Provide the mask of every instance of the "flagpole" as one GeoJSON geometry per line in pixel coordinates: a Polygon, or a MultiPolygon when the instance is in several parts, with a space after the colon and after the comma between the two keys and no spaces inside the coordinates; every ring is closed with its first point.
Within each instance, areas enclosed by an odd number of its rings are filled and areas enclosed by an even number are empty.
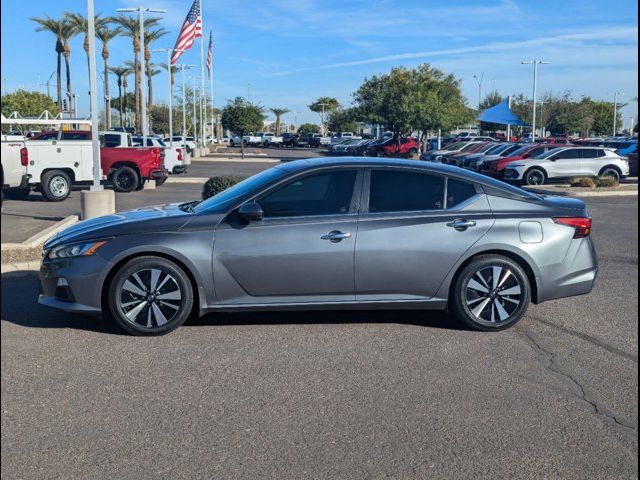
{"type": "Polygon", "coordinates": [[[210,86],[211,108],[211,118],[212,138],[216,137],[216,140],[220,140],[217,137],[217,129],[214,133],[214,128],[215,123],[214,119],[215,115],[214,102],[214,96],[213,63],[214,59],[213,54],[213,49],[212,34],[210,30],[211,59],[211,64],[209,72],[210,76],[210,86]]]}
{"type": "MultiPolygon", "coordinates": [[[[205,71],[204,48],[204,35],[201,35],[200,49],[201,51],[201,86],[200,107],[201,141],[203,148],[206,146],[205,126],[204,122],[203,111],[203,101],[205,94],[205,76],[204,69],[205,71]]],[[[200,0],[200,16],[201,14],[202,31],[204,34],[204,30],[203,13],[204,15],[202,0],[200,0]]]]}

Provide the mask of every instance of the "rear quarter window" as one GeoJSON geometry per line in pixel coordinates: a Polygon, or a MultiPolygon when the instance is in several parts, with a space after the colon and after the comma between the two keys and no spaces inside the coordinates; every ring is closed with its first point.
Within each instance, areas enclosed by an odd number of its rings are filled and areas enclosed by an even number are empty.
{"type": "Polygon", "coordinates": [[[475,185],[471,183],[450,178],[447,184],[447,209],[454,208],[475,196],[477,193],[475,185]]]}

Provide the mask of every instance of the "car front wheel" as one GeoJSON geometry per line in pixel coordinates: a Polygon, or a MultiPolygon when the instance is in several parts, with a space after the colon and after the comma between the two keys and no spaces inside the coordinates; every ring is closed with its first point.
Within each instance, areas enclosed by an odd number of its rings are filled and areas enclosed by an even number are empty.
{"type": "Polygon", "coordinates": [[[167,333],[181,326],[191,313],[194,302],[194,296],[192,286],[185,272],[173,262],[161,257],[145,256],[130,260],[116,272],[108,292],[108,300],[109,314],[123,330],[134,335],[158,335],[167,333]]]}
{"type": "Polygon", "coordinates": [[[473,329],[483,331],[498,331],[511,327],[520,320],[525,313],[531,301],[531,287],[526,273],[518,263],[507,257],[496,255],[483,255],[472,260],[458,275],[454,285],[450,303],[450,310],[457,319],[465,325],[473,329]]]}
{"type": "Polygon", "coordinates": [[[545,173],[543,170],[536,168],[532,168],[525,174],[524,181],[526,185],[530,186],[545,185],[547,178],[545,173]]]}

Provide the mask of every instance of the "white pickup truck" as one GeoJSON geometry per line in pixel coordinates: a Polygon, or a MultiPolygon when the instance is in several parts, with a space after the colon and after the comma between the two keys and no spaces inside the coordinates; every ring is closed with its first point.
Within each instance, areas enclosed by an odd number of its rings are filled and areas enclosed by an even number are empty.
{"type": "Polygon", "coordinates": [[[261,145],[267,147],[271,146],[276,147],[281,145],[283,141],[283,136],[278,136],[273,133],[269,132],[263,132],[261,135],[261,145]]]}
{"type": "Polygon", "coordinates": [[[1,165],[1,172],[2,198],[6,192],[13,197],[26,197],[30,191],[29,186],[29,177],[27,176],[28,152],[24,144],[23,136],[12,135],[2,135],[0,151],[1,165]]]}
{"type": "Polygon", "coordinates": [[[196,149],[196,142],[194,137],[188,136],[178,136],[174,135],[173,137],[165,137],[163,141],[167,146],[172,142],[174,146],[178,146],[184,148],[187,154],[190,154],[192,150],[196,149]]]}
{"type": "MultiPolygon", "coordinates": [[[[147,139],[146,147],[156,147],[161,148],[164,155],[164,164],[169,173],[175,174],[186,173],[186,167],[185,160],[187,156],[183,154],[183,147],[179,146],[170,147],[159,138],[154,136],[149,136],[147,139]]],[[[139,136],[132,137],[133,146],[143,146],[143,137],[139,136]]]]}

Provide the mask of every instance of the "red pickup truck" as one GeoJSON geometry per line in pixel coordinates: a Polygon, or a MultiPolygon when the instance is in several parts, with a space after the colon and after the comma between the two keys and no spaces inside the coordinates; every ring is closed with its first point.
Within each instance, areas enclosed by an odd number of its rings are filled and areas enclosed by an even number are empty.
{"type": "MultiPolygon", "coordinates": [[[[167,179],[168,173],[165,167],[162,149],[156,147],[146,148],[137,147],[121,148],[101,147],[101,167],[104,174],[117,192],[129,192],[141,189],[146,181],[155,181],[159,186],[167,179]]],[[[43,132],[30,138],[30,142],[42,140],[70,142],[91,140],[91,132],[80,130],[69,130],[65,131],[57,131],[43,132]]],[[[72,178],[73,183],[80,183],[83,179],[72,178]]],[[[92,158],[88,152],[84,158],[92,158]]]]}

